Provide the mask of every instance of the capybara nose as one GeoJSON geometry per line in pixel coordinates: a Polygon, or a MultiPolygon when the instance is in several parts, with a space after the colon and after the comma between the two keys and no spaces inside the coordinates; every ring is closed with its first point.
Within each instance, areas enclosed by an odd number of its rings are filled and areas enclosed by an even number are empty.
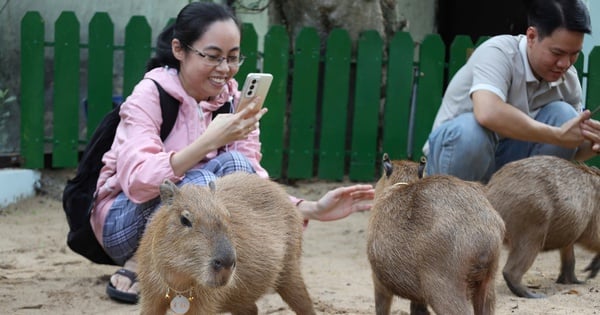
{"type": "Polygon", "coordinates": [[[211,262],[211,267],[212,265],[213,270],[217,272],[222,270],[223,269],[229,269],[234,268],[236,263],[235,260],[235,256],[233,255],[226,255],[221,257],[213,259],[211,262]]]}

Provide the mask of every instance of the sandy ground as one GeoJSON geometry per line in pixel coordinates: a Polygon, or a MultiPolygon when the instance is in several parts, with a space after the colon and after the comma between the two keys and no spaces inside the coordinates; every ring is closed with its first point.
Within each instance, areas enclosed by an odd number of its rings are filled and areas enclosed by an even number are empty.
{"type": "MultiPolygon", "coordinates": [[[[60,196],[64,182],[71,172],[63,171],[44,171],[42,189],[37,196],[23,200],[0,211],[0,314],[139,314],[139,306],[120,304],[109,299],[105,293],[106,284],[110,275],[116,270],[115,266],[96,265],[72,252],[65,244],[67,225],[61,206],[60,196]]],[[[355,214],[345,219],[333,222],[311,222],[304,235],[303,271],[306,283],[318,314],[374,314],[374,303],[369,264],[366,257],[366,232],[369,212],[355,214]]],[[[496,282],[497,299],[496,314],[600,314],[600,278],[592,279],[581,285],[561,285],[555,284],[559,266],[559,254],[555,251],[539,254],[534,265],[525,276],[524,282],[549,296],[545,299],[531,300],[515,297],[509,292],[499,272],[496,282]]],[[[307,198],[316,198],[327,190],[341,184],[321,182],[303,182],[285,188],[295,195],[307,198]]],[[[258,301],[259,314],[293,314],[276,294],[268,294],[258,301]]],[[[583,270],[594,255],[578,247],[576,272],[579,279],[586,279],[583,270]]],[[[392,306],[392,314],[408,314],[408,301],[396,297],[392,306]]],[[[500,263],[501,268],[506,258],[506,251],[503,251],[500,263]]]]}

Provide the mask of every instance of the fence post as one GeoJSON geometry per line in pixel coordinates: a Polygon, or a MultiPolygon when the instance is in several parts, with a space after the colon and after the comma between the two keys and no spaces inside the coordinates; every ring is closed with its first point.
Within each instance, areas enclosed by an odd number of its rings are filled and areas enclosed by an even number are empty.
{"type": "Polygon", "coordinates": [[[39,13],[35,11],[31,11],[26,13],[21,22],[21,64],[20,68],[21,84],[20,92],[21,100],[21,141],[20,148],[23,159],[23,166],[27,168],[44,168],[44,114],[45,110],[44,101],[44,40],[45,36],[44,27],[44,21],[39,13]]]}
{"type": "Polygon", "coordinates": [[[352,50],[352,43],[347,31],[342,29],[334,29],[328,35],[324,64],[323,96],[322,96],[319,135],[319,150],[318,179],[342,180],[345,174],[347,126],[349,101],[350,73],[352,50]]]}

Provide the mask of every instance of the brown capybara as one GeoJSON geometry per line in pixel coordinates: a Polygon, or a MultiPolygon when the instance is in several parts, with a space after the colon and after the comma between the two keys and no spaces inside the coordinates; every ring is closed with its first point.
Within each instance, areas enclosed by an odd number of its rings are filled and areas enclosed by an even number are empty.
{"type": "MultiPolygon", "coordinates": [[[[522,278],[534,262],[539,252],[559,249],[561,260],[560,274],[555,282],[565,284],[579,283],[574,272],[575,264],[574,245],[579,244],[593,252],[600,253],[600,170],[585,165],[550,156],[535,156],[506,164],[492,176],[487,185],[489,200],[505,221],[506,229],[505,240],[509,253],[503,271],[503,276],[509,289],[517,296],[532,298],[544,297],[544,294],[534,293],[521,284],[522,278]]],[[[600,267],[600,256],[596,255],[593,261],[586,269],[590,271],[590,278],[595,276],[600,267]]]]}
{"type": "Polygon", "coordinates": [[[214,314],[228,312],[235,314],[258,314],[256,302],[262,295],[274,289],[296,314],[315,314],[311,299],[305,286],[300,267],[302,233],[302,219],[286,193],[278,183],[250,174],[240,172],[227,175],[216,180],[207,187],[185,185],[179,188],[167,180],[159,187],[162,204],[148,224],[137,253],[138,257],[141,304],[141,313],[146,315],[165,314],[169,308],[176,313],[197,314],[214,314]]]}
{"type": "Polygon", "coordinates": [[[501,218],[486,199],[482,184],[467,182],[451,176],[439,175],[418,178],[418,164],[410,161],[391,161],[384,153],[382,178],[376,183],[375,198],[368,229],[367,254],[371,266],[375,292],[376,315],[389,315],[394,295],[411,300],[411,314],[429,314],[429,306],[437,314],[463,315],[474,314],[495,314],[495,292],[494,281],[503,240],[504,224],[501,218]]]}

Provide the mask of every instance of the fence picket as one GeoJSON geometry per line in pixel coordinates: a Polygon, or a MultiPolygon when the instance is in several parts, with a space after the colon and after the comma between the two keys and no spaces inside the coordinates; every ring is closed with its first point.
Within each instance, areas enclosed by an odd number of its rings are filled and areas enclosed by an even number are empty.
{"type": "Polygon", "coordinates": [[[55,23],[54,75],[53,121],[57,128],[53,128],[52,167],[77,167],[78,159],[79,135],[79,119],[80,57],[79,39],[80,25],[73,11],[63,11],[55,23]]]}
{"type": "Polygon", "coordinates": [[[473,42],[472,42],[470,37],[465,35],[458,35],[453,40],[450,47],[448,67],[448,76],[447,81],[448,83],[456,73],[466,62],[471,53],[473,52],[474,48],[473,42]]]}
{"type": "Polygon", "coordinates": [[[286,113],[288,98],[289,48],[289,38],[284,27],[279,25],[270,28],[269,32],[266,34],[264,44],[264,72],[273,74],[273,81],[264,104],[268,107],[268,112],[261,120],[261,133],[260,137],[262,145],[262,158],[261,163],[269,173],[272,178],[281,178],[285,176],[283,167],[284,155],[284,146],[287,132],[286,113]]]}
{"type": "Polygon", "coordinates": [[[443,89],[444,67],[444,53],[445,49],[441,37],[437,34],[431,34],[425,37],[420,49],[420,63],[418,80],[417,103],[415,118],[415,126],[412,156],[417,160],[422,154],[422,147],[426,142],[438,109],[441,103],[443,89]]]}
{"type": "Polygon", "coordinates": [[[258,36],[255,29],[253,25],[248,23],[242,23],[242,37],[243,39],[240,45],[240,51],[246,58],[235,77],[241,87],[248,73],[257,72],[262,72],[262,68],[261,70],[258,63],[259,60],[258,55],[258,36]]]}
{"type": "MultiPolygon", "coordinates": [[[[588,70],[585,103],[588,108],[593,109],[600,107],[600,46],[595,46],[592,50],[589,55],[588,60],[588,70]]],[[[587,164],[595,166],[600,168],[600,155],[586,162],[587,164]]],[[[600,115],[597,114],[593,117],[597,120],[600,120],[600,115]]]]}
{"type": "Polygon", "coordinates": [[[151,28],[144,16],[133,16],[126,26],[125,33],[124,67],[123,86],[123,97],[125,98],[130,95],[135,85],[142,79],[146,69],[146,64],[151,55],[151,40],[152,36],[151,28]]]}
{"type": "Polygon", "coordinates": [[[387,153],[391,159],[404,159],[408,158],[409,116],[410,116],[411,98],[413,83],[414,43],[410,34],[406,32],[399,32],[394,35],[389,45],[385,102],[384,113],[382,119],[382,153],[387,153]]]}
{"type": "Polygon", "coordinates": [[[375,160],[376,162],[379,112],[381,101],[382,66],[383,50],[383,42],[378,32],[372,30],[362,32],[358,41],[356,68],[355,93],[352,129],[349,178],[355,181],[369,181],[374,178],[376,171],[375,160]]]}
{"type": "Polygon", "coordinates": [[[323,87],[323,93],[321,105],[321,113],[318,117],[320,127],[318,135],[319,143],[319,150],[318,177],[323,179],[334,180],[342,180],[345,174],[347,122],[350,90],[350,69],[352,49],[352,44],[348,32],[342,29],[333,29],[327,39],[324,64],[323,87]]]}
{"type": "Polygon", "coordinates": [[[293,74],[289,122],[289,162],[287,170],[288,179],[304,179],[313,177],[314,148],[316,125],[316,110],[320,52],[320,40],[315,28],[303,28],[295,41],[293,74]]]}
{"type": "Polygon", "coordinates": [[[90,22],[89,28],[88,83],[87,110],[87,139],[89,139],[103,117],[112,107],[112,103],[113,87],[112,83],[113,71],[114,39],[114,25],[106,12],[99,12],[94,15],[90,22]]]}
{"type": "Polygon", "coordinates": [[[25,14],[21,22],[21,67],[20,71],[21,81],[20,93],[21,97],[21,134],[20,136],[21,144],[20,148],[23,159],[23,166],[27,168],[38,169],[44,167],[44,129],[45,125],[44,120],[45,109],[44,102],[44,40],[45,36],[44,25],[44,21],[39,12],[32,11],[25,14]]]}

